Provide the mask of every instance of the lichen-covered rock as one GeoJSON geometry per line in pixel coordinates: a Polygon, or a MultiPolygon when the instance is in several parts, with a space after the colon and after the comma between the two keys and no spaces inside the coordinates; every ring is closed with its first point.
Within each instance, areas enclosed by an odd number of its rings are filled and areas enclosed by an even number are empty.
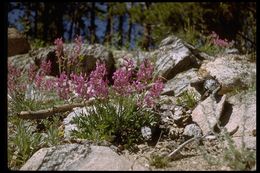
{"type": "Polygon", "coordinates": [[[151,140],[152,138],[152,131],[150,127],[145,126],[141,128],[141,132],[144,139],[147,140],[151,140]]]}
{"type": "Polygon", "coordinates": [[[219,102],[218,103],[213,95],[212,95],[197,105],[195,109],[192,112],[191,117],[192,115],[192,120],[197,123],[202,130],[203,134],[206,134],[211,131],[215,131],[216,124],[220,122],[220,118],[222,114],[224,108],[226,97],[226,95],[223,96],[219,102]]]}
{"type": "MultiPolygon", "coordinates": [[[[135,59],[133,52],[126,51],[122,50],[112,50],[113,57],[115,61],[115,65],[118,69],[123,63],[124,61],[124,58],[128,58],[132,60],[136,60],[135,59]]],[[[136,61],[133,62],[136,63],[136,61]]]]}
{"type": "Polygon", "coordinates": [[[172,78],[177,74],[193,67],[197,67],[200,65],[201,61],[190,51],[188,47],[186,47],[182,40],[174,36],[170,36],[163,40],[159,46],[159,49],[154,51],[153,55],[157,57],[157,60],[155,66],[157,76],[158,75],[163,77],[167,79],[171,79],[172,78]]]}
{"type": "Polygon", "coordinates": [[[195,137],[201,137],[202,135],[202,131],[198,125],[194,124],[190,124],[186,126],[185,126],[183,134],[184,135],[190,138],[195,137]]]}
{"type": "Polygon", "coordinates": [[[85,158],[90,152],[90,147],[88,144],[84,145],[74,144],[64,144],[66,145],[61,145],[48,148],[43,148],[39,150],[24,164],[20,170],[64,170],[68,169],[69,166],[76,161],[78,161],[85,158]]]}
{"type": "Polygon", "coordinates": [[[12,65],[13,66],[17,67],[22,70],[22,73],[27,72],[28,72],[28,71],[30,67],[30,65],[35,64],[34,59],[34,58],[29,56],[28,53],[26,54],[16,55],[9,57],[8,58],[8,64],[12,65]]]}
{"type": "Polygon", "coordinates": [[[23,54],[27,53],[30,49],[30,45],[28,41],[25,36],[16,29],[14,28],[8,28],[8,56],[13,56],[19,54],[23,54]]]}
{"type": "Polygon", "coordinates": [[[214,61],[204,62],[201,66],[199,70],[199,73],[203,73],[206,75],[214,76],[219,82],[222,86],[220,91],[218,93],[222,95],[231,91],[238,88],[243,88],[247,87],[248,84],[253,83],[256,79],[256,64],[251,62],[247,61],[245,55],[234,55],[230,54],[232,55],[224,55],[226,56],[216,58],[214,61]]]}
{"type": "Polygon", "coordinates": [[[191,81],[198,80],[200,78],[197,72],[197,70],[195,67],[184,72],[182,72],[178,74],[173,78],[169,80],[165,83],[165,86],[162,92],[163,95],[173,95],[177,97],[185,91],[189,90],[190,85],[191,81]]]}
{"type": "Polygon", "coordinates": [[[233,135],[237,142],[236,142],[239,146],[241,143],[241,139],[239,143],[239,139],[244,135],[251,139],[247,141],[245,137],[245,143],[248,148],[251,148],[252,146],[256,146],[256,137],[254,136],[254,132],[256,128],[256,91],[249,91],[245,92],[242,92],[228,98],[227,101],[231,106],[232,104],[232,113],[228,115],[224,116],[222,121],[225,122],[225,126],[229,132],[237,127],[235,126],[239,126],[238,130],[233,135]]]}
{"type": "Polygon", "coordinates": [[[46,170],[51,171],[72,170],[74,171],[83,170],[87,171],[92,170],[112,170],[116,171],[123,170],[146,170],[148,169],[135,162],[134,164],[133,160],[129,160],[124,157],[119,155],[112,150],[108,147],[102,146],[94,146],[86,143],[84,144],[68,144],[47,148],[43,148],[38,151],[24,164],[20,170],[46,170]]]}
{"type": "MultiPolygon", "coordinates": [[[[112,52],[105,48],[104,46],[97,44],[92,45],[82,44],[82,46],[80,54],[82,56],[80,61],[79,65],[77,68],[88,75],[91,71],[95,69],[96,65],[96,61],[99,60],[105,63],[107,70],[108,74],[108,78],[111,79],[112,75],[115,70],[115,63],[113,57],[112,52]]],[[[44,60],[50,60],[52,64],[51,69],[50,75],[55,76],[59,75],[59,71],[58,58],[56,57],[55,50],[55,46],[48,46],[50,47],[41,48],[34,50],[33,50],[27,54],[14,56],[9,58],[9,62],[16,66],[21,68],[25,70],[29,68],[32,63],[36,64],[39,68],[41,63],[44,60]]],[[[74,43],[69,43],[71,44],[64,44],[64,48],[65,52],[70,52],[72,51],[74,47],[74,43]]]]}

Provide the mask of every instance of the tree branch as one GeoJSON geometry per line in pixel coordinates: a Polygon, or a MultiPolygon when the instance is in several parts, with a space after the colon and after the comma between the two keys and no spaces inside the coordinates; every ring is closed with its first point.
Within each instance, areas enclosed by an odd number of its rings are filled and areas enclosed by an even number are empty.
{"type": "Polygon", "coordinates": [[[76,107],[83,107],[90,104],[92,102],[88,102],[86,103],[81,103],[67,104],[54,106],[54,107],[42,110],[34,111],[23,111],[19,113],[18,112],[18,117],[22,119],[42,119],[47,118],[47,117],[55,114],[56,113],[64,112],[69,111],[76,107]]]}

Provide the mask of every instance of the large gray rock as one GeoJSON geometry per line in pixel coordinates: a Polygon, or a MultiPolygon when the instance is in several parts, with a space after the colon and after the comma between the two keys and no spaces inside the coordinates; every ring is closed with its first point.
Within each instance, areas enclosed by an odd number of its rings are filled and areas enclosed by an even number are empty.
{"type": "Polygon", "coordinates": [[[13,56],[19,54],[24,54],[30,51],[30,45],[28,41],[25,36],[16,29],[14,28],[8,28],[8,56],[13,56]]]}
{"type": "Polygon", "coordinates": [[[195,67],[184,72],[182,72],[176,75],[176,76],[165,83],[165,86],[162,92],[163,95],[173,95],[177,97],[185,91],[189,89],[191,81],[198,80],[200,78],[197,72],[197,70],[195,67]]]}
{"type": "Polygon", "coordinates": [[[118,69],[124,62],[124,58],[128,58],[132,60],[136,60],[135,59],[133,52],[131,52],[123,50],[112,50],[113,57],[115,61],[115,65],[118,69]]]}
{"type": "Polygon", "coordinates": [[[115,63],[112,52],[103,46],[99,44],[93,44],[95,45],[83,46],[83,48],[81,51],[81,55],[83,55],[82,64],[82,70],[86,72],[88,74],[93,70],[95,69],[96,63],[97,60],[101,60],[102,62],[106,64],[106,66],[109,78],[111,79],[112,78],[112,74],[115,70],[115,63]]]}
{"type": "Polygon", "coordinates": [[[195,109],[192,112],[191,117],[192,115],[192,120],[197,123],[202,130],[203,134],[206,134],[211,131],[215,131],[216,130],[215,128],[218,122],[219,123],[220,122],[220,118],[222,114],[223,111],[226,98],[226,95],[223,96],[219,102],[218,103],[213,95],[212,95],[197,105],[195,109]]]}
{"type": "Polygon", "coordinates": [[[253,83],[256,79],[256,64],[251,62],[247,61],[245,55],[235,55],[229,54],[231,55],[227,55],[220,57],[216,58],[214,61],[204,62],[201,66],[199,70],[200,73],[204,73],[206,75],[208,74],[212,76],[215,76],[222,86],[221,90],[218,93],[222,95],[233,90],[237,88],[242,88],[247,87],[248,84],[253,83]]]}
{"type": "Polygon", "coordinates": [[[124,64],[124,58],[130,59],[133,60],[134,66],[138,66],[144,59],[150,59],[153,63],[153,59],[152,52],[138,51],[140,50],[134,51],[118,50],[112,50],[113,56],[115,61],[115,65],[117,69],[118,68],[124,64]]]}
{"type": "MultiPolygon", "coordinates": [[[[95,69],[96,63],[97,60],[101,60],[102,62],[106,64],[109,79],[111,79],[112,75],[112,74],[115,70],[115,63],[113,57],[112,52],[105,48],[104,46],[97,44],[92,45],[82,44],[80,55],[82,55],[82,58],[78,67],[77,66],[77,70],[81,70],[83,72],[87,73],[87,76],[91,71],[95,69]]],[[[42,61],[45,60],[50,60],[52,64],[51,71],[50,75],[55,76],[59,75],[59,71],[58,60],[55,53],[55,46],[48,46],[50,47],[41,48],[34,50],[33,50],[27,54],[22,55],[18,55],[10,58],[9,62],[24,69],[24,68],[28,69],[30,64],[27,63],[34,63],[39,67],[42,61]]],[[[69,54],[65,52],[70,52],[72,51],[74,47],[74,43],[69,43],[71,44],[64,44],[64,48],[65,54],[69,54]]]]}
{"type": "Polygon", "coordinates": [[[16,55],[9,57],[8,58],[8,63],[16,67],[17,67],[22,70],[22,73],[28,72],[29,69],[31,64],[35,64],[34,59],[35,58],[31,57],[27,54],[22,54],[20,55],[16,55]]]}
{"type": "Polygon", "coordinates": [[[49,148],[43,148],[38,151],[24,164],[20,170],[50,170],[48,171],[57,170],[72,170],[76,171],[81,170],[112,170],[116,171],[123,170],[149,170],[142,166],[137,163],[135,163],[131,160],[129,160],[124,157],[119,155],[112,150],[108,147],[102,146],[92,146],[87,143],[84,144],[69,144],[61,145],[49,148]]]}
{"type": "Polygon", "coordinates": [[[241,140],[242,136],[246,136],[245,141],[244,141],[247,147],[250,148],[255,148],[256,144],[256,138],[253,134],[253,132],[256,128],[256,91],[249,91],[245,92],[242,92],[231,97],[227,99],[227,102],[232,105],[232,111],[231,115],[225,117],[224,116],[222,121],[226,122],[225,126],[229,132],[237,126],[239,126],[239,128],[235,134],[233,135],[236,142],[240,147],[241,143],[241,140]]]}
{"type": "Polygon", "coordinates": [[[157,60],[155,66],[156,74],[161,76],[167,79],[171,79],[172,78],[177,74],[193,67],[199,67],[199,66],[201,62],[190,50],[184,43],[182,40],[174,36],[170,36],[163,40],[159,46],[159,49],[154,51],[153,55],[157,57],[157,60]]]}

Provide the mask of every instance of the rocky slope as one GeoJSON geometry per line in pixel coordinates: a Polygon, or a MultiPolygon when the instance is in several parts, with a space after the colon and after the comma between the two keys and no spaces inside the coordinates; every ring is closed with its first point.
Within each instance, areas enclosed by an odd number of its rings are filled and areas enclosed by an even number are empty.
{"type": "MultiPolygon", "coordinates": [[[[160,125],[161,133],[153,142],[153,144],[145,143],[138,145],[139,152],[131,153],[107,142],[99,144],[92,143],[88,141],[72,143],[49,148],[43,148],[36,152],[24,165],[20,170],[157,170],[150,164],[149,159],[154,154],[165,157],[187,140],[194,137],[201,137],[206,134],[207,136],[199,141],[204,145],[200,145],[196,142],[192,142],[184,147],[170,162],[170,166],[162,170],[228,170],[228,167],[209,165],[203,158],[203,151],[207,150],[215,157],[222,153],[221,143],[216,138],[216,134],[223,133],[223,127],[229,133],[237,146],[241,147],[241,141],[243,138],[246,148],[256,151],[256,91],[248,84],[255,84],[256,80],[256,64],[249,61],[247,55],[231,54],[223,54],[212,57],[200,52],[190,45],[174,36],[170,36],[161,42],[159,48],[151,52],[131,52],[115,50],[111,51],[100,45],[84,45],[81,53],[84,57],[82,64],[83,69],[88,72],[93,69],[97,59],[104,59],[109,69],[109,74],[112,74],[115,69],[125,56],[130,57],[137,61],[144,58],[149,58],[155,60],[156,75],[160,75],[167,79],[164,90],[161,96],[160,112],[162,124],[160,125]],[[185,94],[191,94],[193,100],[183,101],[185,94]],[[205,146],[202,150],[197,146],[205,146]]],[[[51,59],[55,63],[54,47],[48,47],[37,50],[33,50],[26,54],[8,57],[8,61],[13,64],[21,67],[28,68],[30,63],[36,63],[40,60],[47,59],[51,59]]],[[[77,112],[75,108],[75,112],[71,112],[64,120],[66,139],[70,140],[70,130],[76,127],[70,123],[71,117],[77,116],[77,112]]],[[[52,72],[53,76],[57,75],[58,70],[53,67],[52,72]]],[[[65,46],[69,49],[72,46],[69,44],[65,46]]]]}

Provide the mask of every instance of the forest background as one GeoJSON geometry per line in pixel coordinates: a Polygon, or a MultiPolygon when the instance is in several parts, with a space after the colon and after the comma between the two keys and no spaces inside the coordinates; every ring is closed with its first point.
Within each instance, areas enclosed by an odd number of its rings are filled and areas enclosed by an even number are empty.
{"type": "Polygon", "coordinates": [[[213,32],[217,33],[221,39],[227,39],[229,42],[234,40],[234,46],[238,49],[240,53],[251,53],[255,51],[256,47],[256,2],[173,2],[162,3],[154,2],[73,2],[69,3],[47,2],[10,2],[8,8],[8,26],[17,28],[25,34],[32,44],[31,45],[37,47],[43,47],[48,45],[52,45],[56,37],[63,37],[67,42],[71,42],[76,35],[82,35],[85,43],[93,44],[98,43],[118,49],[137,50],[150,50],[156,48],[161,40],[172,34],[176,35],[198,48],[205,43],[205,38],[213,32]]]}

